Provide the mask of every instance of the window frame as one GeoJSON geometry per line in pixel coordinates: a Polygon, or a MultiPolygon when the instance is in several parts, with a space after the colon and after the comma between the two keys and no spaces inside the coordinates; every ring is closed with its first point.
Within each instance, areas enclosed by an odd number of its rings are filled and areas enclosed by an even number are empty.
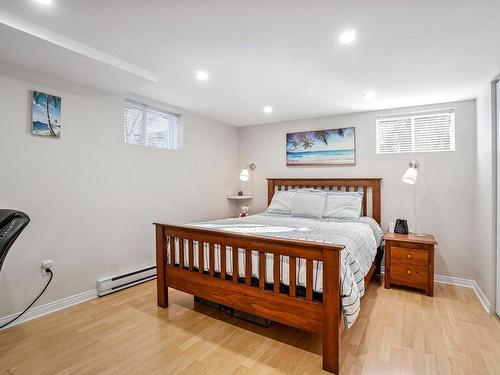
{"type": "Polygon", "coordinates": [[[124,142],[126,144],[142,146],[155,148],[172,151],[178,151],[182,150],[183,144],[183,114],[173,112],[126,98],[123,104],[123,120],[124,142]],[[148,128],[154,122],[150,120],[151,116],[159,116],[157,115],[168,117],[168,129],[164,130],[168,132],[168,136],[167,147],[157,145],[150,143],[151,139],[148,138],[148,128]],[[127,136],[127,122],[125,116],[126,111],[128,108],[143,112],[142,113],[143,118],[141,122],[141,142],[131,142],[130,140],[135,129],[127,136]]]}
{"type": "Polygon", "coordinates": [[[376,117],[376,154],[380,155],[389,154],[404,154],[413,153],[436,152],[449,152],[456,151],[456,115],[455,108],[440,108],[440,109],[421,111],[406,113],[382,115],[376,117]],[[436,150],[438,149],[430,150],[415,150],[415,145],[416,141],[415,134],[415,118],[420,118],[441,115],[447,114],[451,116],[449,133],[450,137],[450,145],[449,149],[436,150]],[[411,151],[380,151],[380,137],[379,120],[389,120],[387,119],[396,120],[403,120],[410,119],[411,133],[411,151]]]}

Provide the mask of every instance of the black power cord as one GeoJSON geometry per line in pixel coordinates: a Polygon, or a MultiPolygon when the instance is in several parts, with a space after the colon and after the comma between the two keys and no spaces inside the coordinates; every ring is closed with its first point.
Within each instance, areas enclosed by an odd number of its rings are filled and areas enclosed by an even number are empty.
{"type": "Polygon", "coordinates": [[[46,269],[45,271],[49,273],[50,273],[50,277],[47,283],[41,292],[29,306],[22,312],[14,318],[11,320],[0,326],[0,330],[1,329],[5,327],[13,322],[19,318],[28,311],[43,294],[46,290],[52,280],[54,275],[52,270],[50,269],[46,269]]]}

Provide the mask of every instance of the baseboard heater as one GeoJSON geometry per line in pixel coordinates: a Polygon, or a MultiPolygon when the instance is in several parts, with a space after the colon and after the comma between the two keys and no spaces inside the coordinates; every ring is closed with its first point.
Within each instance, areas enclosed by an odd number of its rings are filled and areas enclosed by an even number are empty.
{"type": "Polygon", "coordinates": [[[101,279],[97,281],[97,290],[98,296],[102,296],[124,289],[128,288],[133,286],[156,278],[156,266],[153,266],[134,271],[124,274],[112,277],[101,279]]]}

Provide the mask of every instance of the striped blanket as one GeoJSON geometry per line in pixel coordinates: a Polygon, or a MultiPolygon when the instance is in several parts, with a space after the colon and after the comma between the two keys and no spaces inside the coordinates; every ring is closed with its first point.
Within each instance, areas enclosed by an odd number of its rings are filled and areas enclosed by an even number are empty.
{"type": "MultiPolygon", "coordinates": [[[[367,273],[374,259],[383,234],[381,228],[372,218],[363,217],[356,221],[342,221],[330,219],[318,219],[295,217],[284,215],[263,213],[242,218],[233,218],[193,224],[192,225],[209,229],[215,229],[233,232],[257,234],[261,236],[275,237],[344,245],[345,249],[341,253],[341,288],[344,323],[347,329],[353,324],[359,314],[360,306],[360,299],[364,294],[364,277],[367,273]]],[[[313,262],[313,290],[319,293],[323,292],[323,262],[313,262]]],[[[296,278],[298,286],[306,286],[306,262],[298,260],[297,265],[297,271],[296,278]]],[[[289,286],[288,257],[282,255],[281,260],[280,282],[289,286]]],[[[273,266],[273,254],[266,254],[266,282],[274,283],[273,266]]],[[[244,252],[240,248],[239,255],[239,277],[245,277],[245,261],[244,252]]],[[[258,277],[258,252],[252,252],[252,277],[258,277]]],[[[226,258],[226,269],[228,274],[232,275],[232,251],[228,246],[226,258]]],[[[220,248],[216,247],[215,252],[215,271],[220,272],[220,248]]],[[[204,269],[208,269],[208,247],[204,258],[204,269]]],[[[197,251],[194,251],[194,266],[199,267],[197,251]]],[[[178,247],[177,243],[175,254],[175,263],[179,262],[178,247]]],[[[185,266],[187,266],[187,255],[185,258],[185,266]]]]}

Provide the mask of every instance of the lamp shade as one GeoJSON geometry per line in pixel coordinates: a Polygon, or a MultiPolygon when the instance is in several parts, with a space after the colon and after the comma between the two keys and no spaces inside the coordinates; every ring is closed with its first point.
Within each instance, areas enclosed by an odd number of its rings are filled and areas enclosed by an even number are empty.
{"type": "Polygon", "coordinates": [[[404,175],[402,179],[402,181],[408,184],[415,184],[417,180],[417,173],[418,175],[417,169],[413,167],[409,167],[404,175]]]}
{"type": "Polygon", "coordinates": [[[240,174],[240,177],[239,177],[241,181],[248,181],[249,179],[249,170],[247,168],[243,168],[240,174]]]}

